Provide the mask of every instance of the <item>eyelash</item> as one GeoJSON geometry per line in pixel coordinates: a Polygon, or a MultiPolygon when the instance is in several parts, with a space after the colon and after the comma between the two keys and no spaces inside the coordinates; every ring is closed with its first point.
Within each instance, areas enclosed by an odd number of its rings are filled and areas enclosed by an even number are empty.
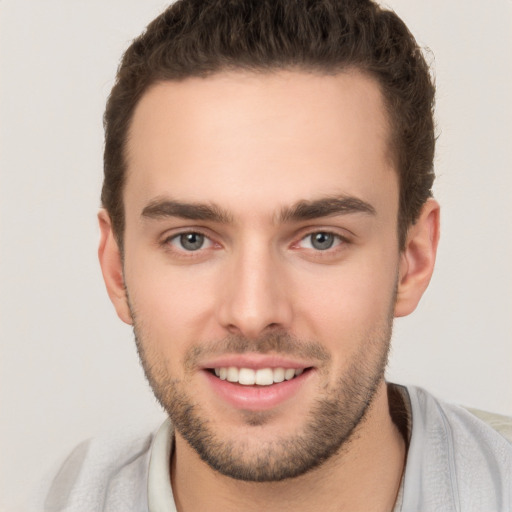
{"type": "MultiPolygon", "coordinates": [[[[164,238],[160,244],[167,251],[171,253],[177,258],[191,260],[204,258],[207,254],[205,251],[215,250],[223,247],[206,233],[198,229],[189,230],[178,232],[164,238]],[[186,250],[179,241],[180,237],[188,235],[196,235],[204,237],[204,242],[208,242],[208,247],[201,246],[196,250],[186,250]],[[176,240],[181,244],[181,248],[176,247],[171,243],[176,240]]],[[[348,238],[328,229],[315,229],[304,234],[296,241],[288,247],[300,251],[302,250],[311,257],[324,259],[337,256],[351,242],[348,238]],[[317,249],[311,246],[312,244],[311,237],[319,234],[330,236],[334,238],[332,245],[324,249],[317,249]],[[303,248],[299,245],[309,238],[310,240],[310,247],[303,248]]]]}
{"type": "Polygon", "coordinates": [[[328,230],[318,230],[316,231],[310,232],[303,236],[296,244],[295,242],[294,246],[300,245],[299,244],[304,241],[310,239],[310,247],[307,249],[315,249],[314,253],[315,252],[322,253],[331,253],[337,250],[336,248],[348,242],[347,238],[342,236],[337,233],[332,232],[328,230]],[[324,249],[315,248],[314,246],[313,237],[316,235],[321,235],[329,237],[332,237],[332,242],[329,246],[324,249]]]}
{"type": "Polygon", "coordinates": [[[191,235],[196,235],[204,238],[204,242],[209,242],[210,246],[219,245],[214,242],[210,236],[199,230],[191,230],[187,231],[184,231],[170,235],[163,240],[161,244],[163,246],[168,250],[180,255],[182,257],[196,257],[203,253],[205,248],[201,247],[196,250],[186,250],[181,243],[181,249],[178,249],[172,246],[172,242],[179,239],[184,236],[191,235]]]}

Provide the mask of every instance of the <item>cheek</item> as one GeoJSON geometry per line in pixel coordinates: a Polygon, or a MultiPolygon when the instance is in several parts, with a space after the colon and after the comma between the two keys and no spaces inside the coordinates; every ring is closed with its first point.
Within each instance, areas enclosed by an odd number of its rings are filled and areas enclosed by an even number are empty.
{"type": "Polygon", "coordinates": [[[145,343],[152,345],[154,349],[162,353],[172,353],[174,360],[177,353],[183,353],[189,345],[205,339],[205,333],[212,331],[213,286],[211,276],[197,267],[173,267],[169,265],[163,265],[151,258],[133,258],[125,263],[125,277],[131,305],[134,311],[137,324],[145,343]]]}
{"type": "Polygon", "coordinates": [[[342,342],[346,346],[355,346],[377,328],[387,325],[393,310],[398,259],[387,257],[387,262],[381,257],[359,255],[362,256],[349,261],[339,266],[326,269],[316,275],[304,279],[304,275],[301,276],[301,285],[295,293],[297,318],[306,320],[311,330],[310,335],[327,344],[330,340],[336,344],[342,342]]]}

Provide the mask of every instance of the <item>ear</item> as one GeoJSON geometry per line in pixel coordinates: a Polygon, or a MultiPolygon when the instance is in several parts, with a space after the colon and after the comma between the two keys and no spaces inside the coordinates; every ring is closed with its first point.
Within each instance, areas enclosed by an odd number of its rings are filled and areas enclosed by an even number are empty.
{"type": "Polygon", "coordinates": [[[414,311],[429,283],[433,272],[440,232],[439,228],[440,206],[434,199],[429,199],[424,205],[417,221],[409,229],[405,246],[400,258],[398,289],[395,307],[395,317],[406,316],[414,311]]]}
{"type": "Polygon", "coordinates": [[[98,214],[99,225],[100,229],[100,242],[98,250],[98,256],[104,280],[108,294],[115,308],[120,319],[124,322],[131,325],[133,322],[128,304],[124,280],[122,259],[120,250],[112,229],[111,219],[105,209],[101,209],[98,214]]]}

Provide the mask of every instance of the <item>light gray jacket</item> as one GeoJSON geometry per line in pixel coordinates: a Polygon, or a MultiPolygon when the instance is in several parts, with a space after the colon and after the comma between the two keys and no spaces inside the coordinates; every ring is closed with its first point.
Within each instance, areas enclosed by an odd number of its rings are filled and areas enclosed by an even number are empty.
{"type": "MultiPolygon", "coordinates": [[[[496,417],[485,423],[463,408],[441,402],[421,388],[407,387],[412,421],[412,429],[405,472],[399,497],[394,512],[512,512],[512,445],[502,432],[509,427],[490,426],[496,417]]],[[[168,419],[156,433],[129,439],[118,435],[84,442],[74,450],[43,492],[36,508],[37,512],[176,512],[170,484],[169,465],[173,433],[171,424],[168,419]]]]}

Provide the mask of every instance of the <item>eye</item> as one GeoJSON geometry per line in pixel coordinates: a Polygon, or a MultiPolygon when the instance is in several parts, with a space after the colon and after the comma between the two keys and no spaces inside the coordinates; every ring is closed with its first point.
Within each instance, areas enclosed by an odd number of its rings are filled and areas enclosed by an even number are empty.
{"type": "Polygon", "coordinates": [[[324,251],[329,249],[342,243],[342,238],[338,235],[328,232],[321,231],[309,234],[301,240],[299,245],[303,247],[303,248],[312,249],[319,251],[324,251]]]}
{"type": "Polygon", "coordinates": [[[212,246],[212,242],[204,235],[200,233],[194,232],[187,232],[171,237],[168,241],[169,244],[180,250],[183,250],[189,252],[197,251],[212,246]]]}

